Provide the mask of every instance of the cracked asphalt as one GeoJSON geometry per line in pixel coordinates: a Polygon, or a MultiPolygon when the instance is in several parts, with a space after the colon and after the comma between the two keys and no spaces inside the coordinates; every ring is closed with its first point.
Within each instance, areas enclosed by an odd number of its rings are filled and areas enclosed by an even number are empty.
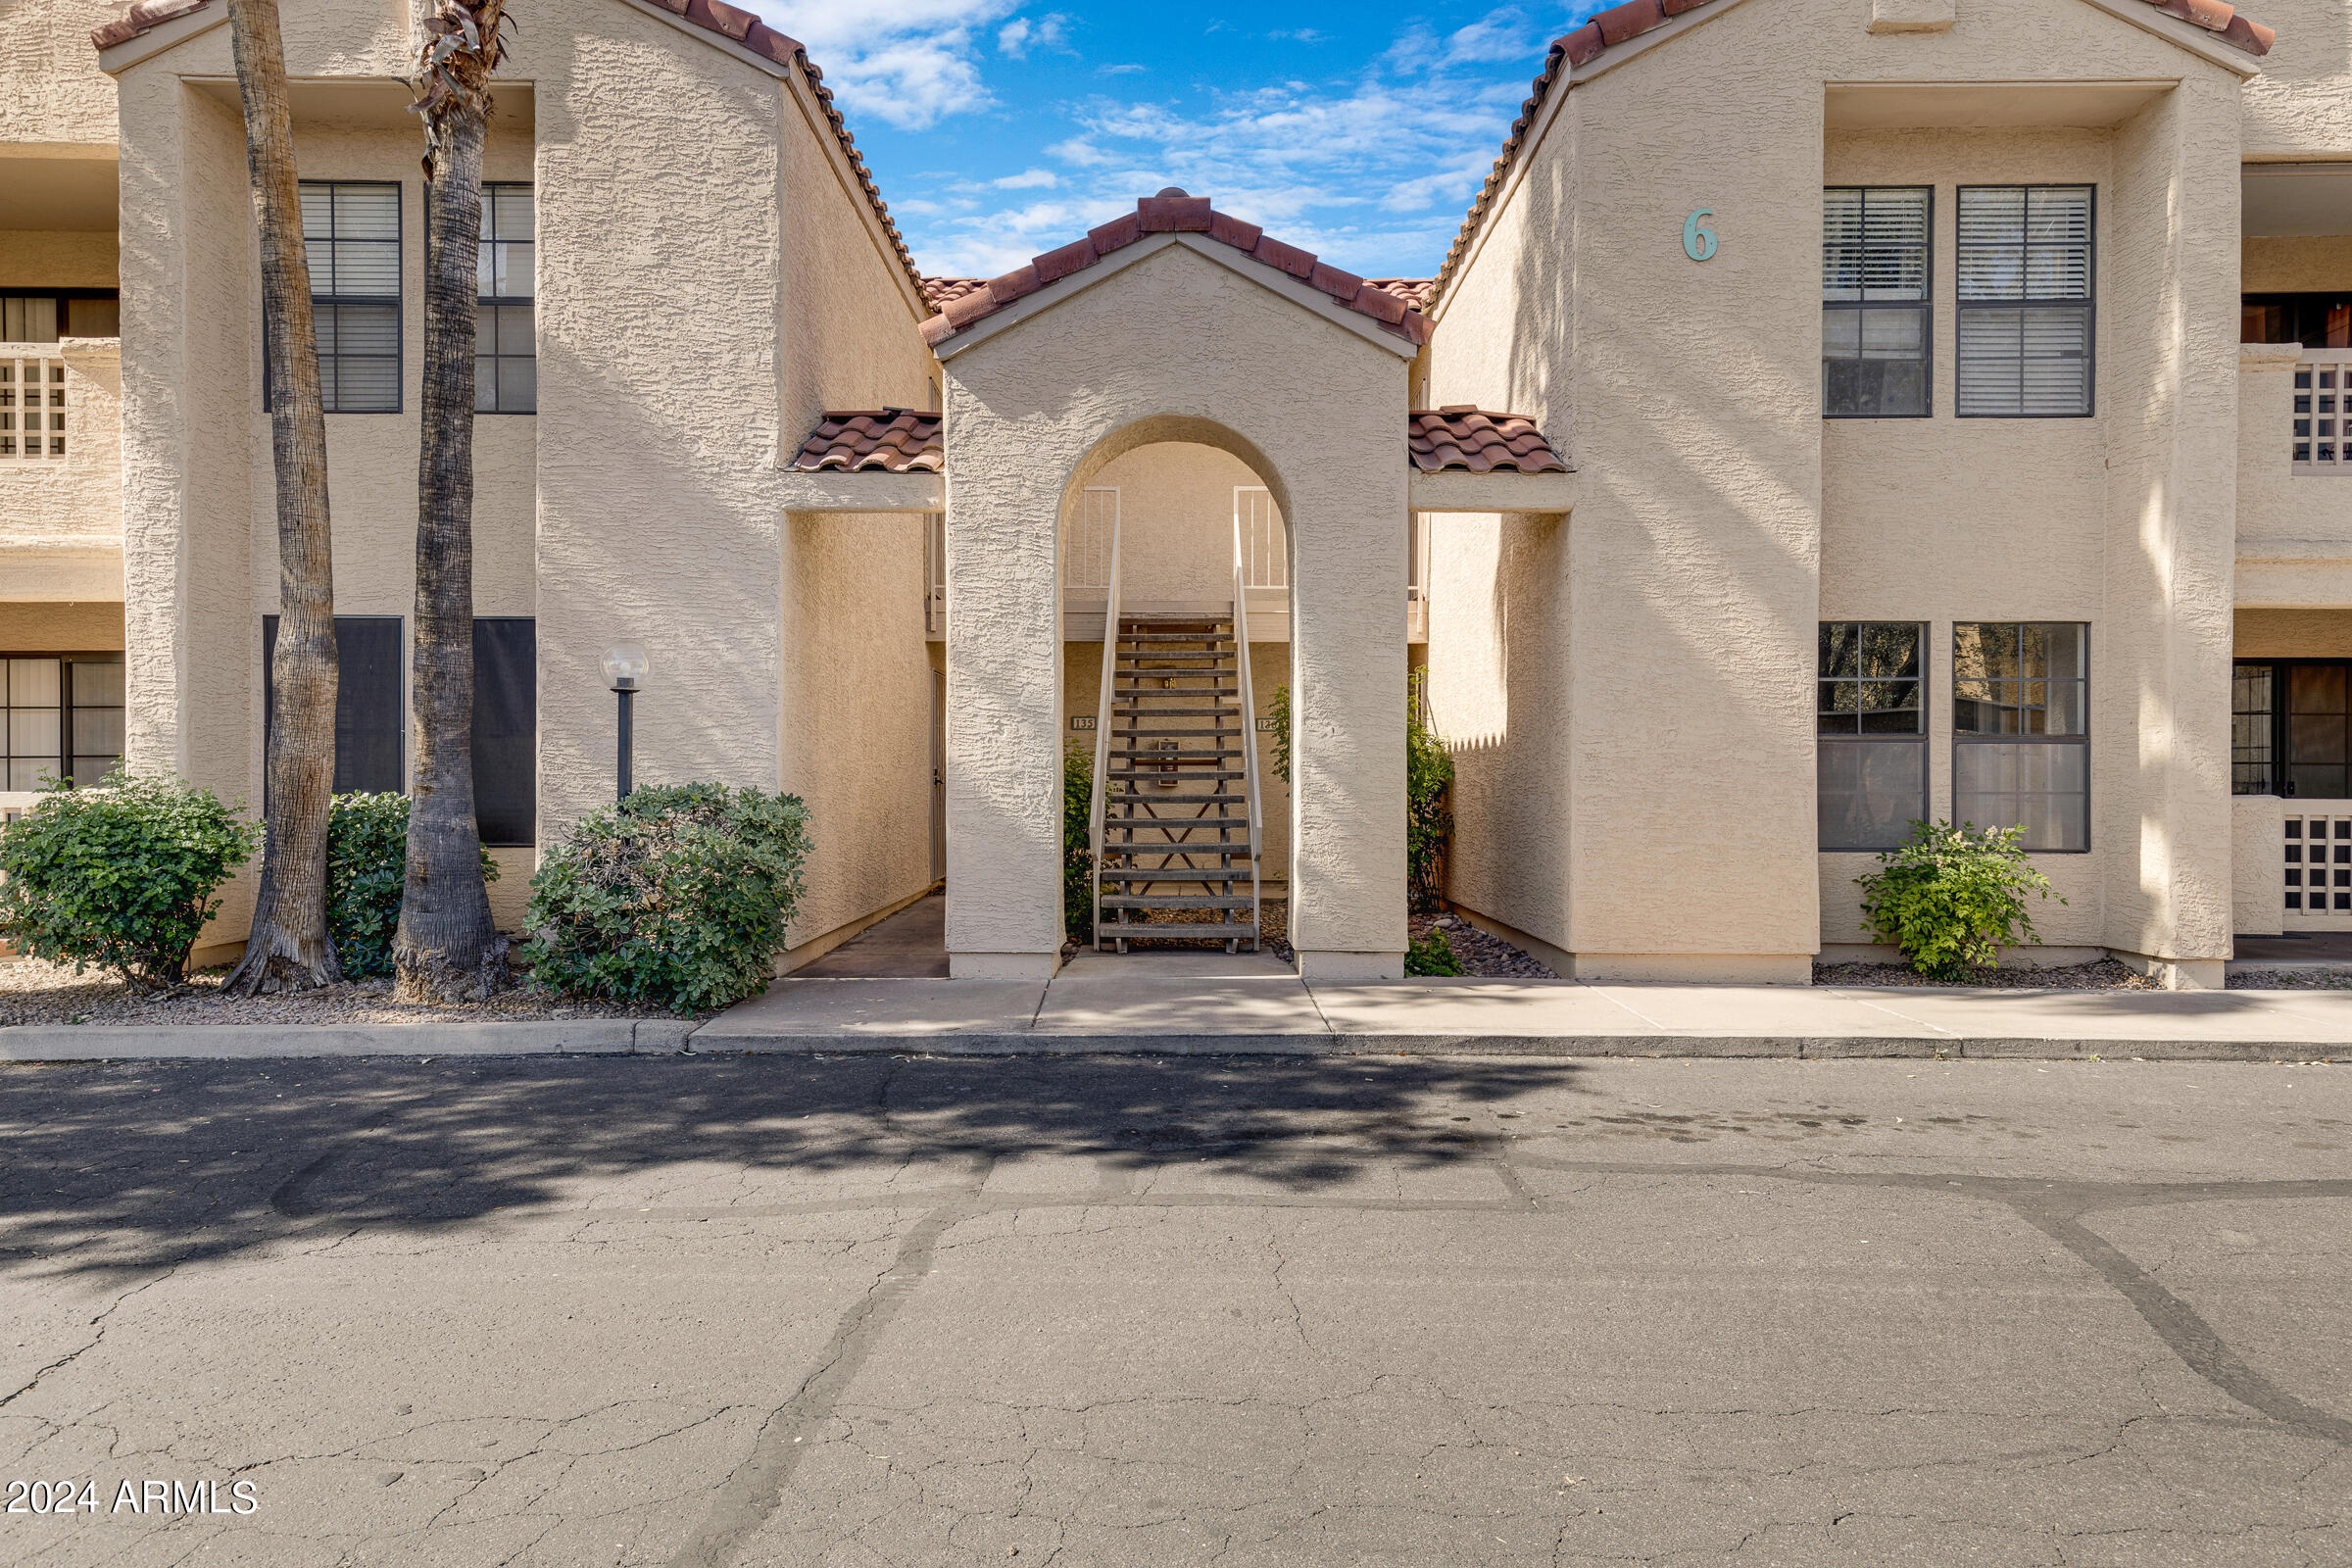
{"type": "Polygon", "coordinates": [[[95,1064],[0,1069],[0,1483],[91,1488],[96,1506],[0,1514],[0,1563],[31,1564],[830,1565],[1833,1564],[2352,1564],[2352,1069],[2280,1064],[1278,1058],[680,1058],[95,1064]],[[215,1485],[208,1508],[112,1508],[121,1482],[215,1485]]]}

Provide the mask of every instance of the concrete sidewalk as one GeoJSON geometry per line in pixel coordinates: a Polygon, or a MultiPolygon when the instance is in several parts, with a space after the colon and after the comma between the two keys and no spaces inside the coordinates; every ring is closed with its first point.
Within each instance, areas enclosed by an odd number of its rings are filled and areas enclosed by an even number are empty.
{"type": "Polygon", "coordinates": [[[1271,956],[1176,953],[1079,956],[1050,982],[958,981],[933,976],[791,977],[702,1025],[670,1020],[358,1025],[177,1025],[0,1028],[0,1061],[370,1056],[508,1056],[584,1054],[934,1053],[953,1054],[1208,1054],[1785,1057],[1907,1056],[2352,1061],[2352,991],[2153,992],[1644,985],[1461,979],[1311,986],[1271,956]]]}
{"type": "Polygon", "coordinates": [[[1458,979],[1312,986],[1267,955],[1148,954],[1121,958],[1085,953],[1050,982],[787,978],[695,1031],[689,1051],[919,1052],[979,1054],[1091,1052],[1746,1056],[2136,1056],[2154,1059],[2352,1059],[2352,991],[2126,992],[1631,985],[1458,979]]]}

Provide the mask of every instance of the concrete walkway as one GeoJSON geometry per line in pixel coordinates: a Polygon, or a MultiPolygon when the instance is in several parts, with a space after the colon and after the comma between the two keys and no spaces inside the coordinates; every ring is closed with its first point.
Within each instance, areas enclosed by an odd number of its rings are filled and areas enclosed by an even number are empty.
{"type": "Polygon", "coordinates": [[[1056,1053],[1523,1054],[1568,1055],[1851,1056],[2136,1056],[2154,1059],[2352,1059],[2352,991],[2122,992],[1660,986],[1456,979],[1311,986],[1269,956],[1168,953],[1114,956],[1085,953],[1049,982],[788,978],[705,1025],[689,1041],[689,1051],[1056,1053]]]}

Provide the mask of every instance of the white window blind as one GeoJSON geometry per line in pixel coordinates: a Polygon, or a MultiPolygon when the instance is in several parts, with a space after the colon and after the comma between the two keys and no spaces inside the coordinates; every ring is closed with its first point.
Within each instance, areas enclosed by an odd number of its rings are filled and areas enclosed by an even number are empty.
{"type": "Polygon", "coordinates": [[[2092,412],[2093,335],[2093,192],[2090,186],[1960,187],[1958,194],[1958,414],[1963,416],[2080,416],[2092,412]]]}
{"type": "Polygon", "coordinates": [[[322,395],[327,413],[398,412],[400,407],[402,312],[401,186],[393,183],[305,182],[301,186],[304,232],[313,293],[322,395]]]}
{"type": "Polygon", "coordinates": [[[1823,302],[1824,414],[1832,417],[1923,416],[1929,413],[1930,268],[1933,192],[1929,187],[1831,188],[1824,190],[1823,302]]]}

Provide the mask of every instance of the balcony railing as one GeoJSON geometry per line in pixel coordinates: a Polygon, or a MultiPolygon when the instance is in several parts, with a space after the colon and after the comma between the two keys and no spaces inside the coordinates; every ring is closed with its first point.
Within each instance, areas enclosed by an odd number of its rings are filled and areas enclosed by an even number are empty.
{"type": "Polygon", "coordinates": [[[2309,349],[2294,368],[2292,397],[2292,471],[2299,475],[2352,475],[2352,349],[2309,349]]]}
{"type": "Polygon", "coordinates": [[[69,454],[69,405],[66,362],[55,344],[0,344],[0,463],[62,462],[69,454]]]}

